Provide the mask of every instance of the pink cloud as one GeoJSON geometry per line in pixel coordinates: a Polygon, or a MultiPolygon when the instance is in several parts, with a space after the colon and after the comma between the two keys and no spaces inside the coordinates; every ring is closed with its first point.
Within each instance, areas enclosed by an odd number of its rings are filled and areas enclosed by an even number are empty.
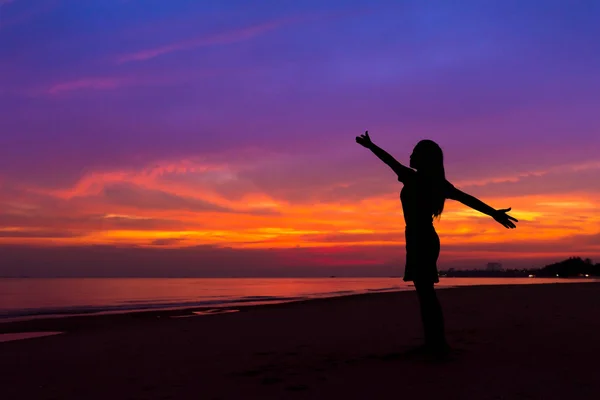
{"type": "Polygon", "coordinates": [[[27,93],[33,96],[56,95],[85,90],[97,90],[102,91],[113,90],[125,87],[138,86],[156,86],[167,85],[186,82],[207,77],[212,77],[221,73],[223,71],[211,70],[191,70],[184,69],[174,73],[164,74],[164,72],[143,74],[127,74],[119,76],[98,76],[84,77],[55,83],[39,88],[32,89],[27,93]]]}
{"type": "Polygon", "coordinates": [[[151,59],[161,55],[179,51],[188,50],[201,47],[228,44],[244,41],[248,40],[281,26],[292,21],[291,19],[281,19],[269,22],[227,32],[187,40],[151,49],[148,49],[133,53],[124,55],[118,58],[118,63],[124,63],[134,61],[141,61],[151,59]]]}
{"type": "Polygon", "coordinates": [[[56,95],[61,93],[87,89],[102,90],[107,90],[114,89],[129,83],[129,80],[120,78],[84,78],[76,80],[55,84],[47,90],[48,94],[56,95]]]}

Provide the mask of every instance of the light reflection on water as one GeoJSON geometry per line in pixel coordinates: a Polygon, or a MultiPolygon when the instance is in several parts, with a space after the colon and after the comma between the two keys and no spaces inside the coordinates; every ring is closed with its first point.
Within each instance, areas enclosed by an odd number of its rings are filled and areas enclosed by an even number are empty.
{"type": "MultiPolygon", "coordinates": [[[[231,305],[268,303],[366,293],[413,290],[413,285],[397,278],[182,278],[63,278],[59,279],[0,279],[0,321],[20,317],[32,317],[38,315],[118,312],[149,309],[162,309],[188,307],[219,307],[231,305]]],[[[480,285],[498,285],[594,282],[598,279],[520,278],[440,278],[439,288],[480,285]]]]}
{"type": "Polygon", "coordinates": [[[5,342],[19,340],[36,338],[48,336],[52,336],[57,335],[64,332],[20,332],[18,333],[10,333],[0,334],[0,343],[5,342]]]}

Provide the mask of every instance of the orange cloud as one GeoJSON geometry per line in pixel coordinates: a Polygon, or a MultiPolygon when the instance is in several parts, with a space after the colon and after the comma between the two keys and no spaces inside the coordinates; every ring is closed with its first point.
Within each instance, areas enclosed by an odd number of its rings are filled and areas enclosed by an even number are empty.
{"type": "MultiPolygon", "coordinates": [[[[112,171],[91,171],[70,188],[54,189],[26,188],[21,192],[5,192],[1,200],[5,206],[0,214],[0,224],[5,228],[0,234],[0,244],[59,245],[110,245],[178,249],[207,245],[217,248],[229,247],[247,251],[278,249],[291,251],[281,254],[279,260],[296,257],[294,249],[314,250],[318,253],[305,261],[339,265],[350,262],[346,254],[353,254],[364,265],[403,264],[404,223],[397,191],[401,186],[380,192],[360,192],[359,176],[346,178],[336,187],[355,191],[350,193],[315,190],[312,202],[296,202],[281,186],[274,197],[266,186],[256,184],[258,176],[245,173],[254,164],[239,160],[235,163],[185,160],[158,163],[147,168],[112,171]],[[240,190],[222,190],[230,185],[240,190]]],[[[514,214],[520,221],[516,230],[507,230],[488,217],[453,201],[448,201],[442,219],[435,223],[442,241],[441,266],[487,259],[541,259],[545,257],[582,254],[589,257],[599,253],[600,215],[597,209],[600,193],[579,191],[556,194],[544,194],[504,195],[489,190],[499,183],[492,182],[482,186],[465,187],[494,207],[513,207],[514,214]]],[[[590,168],[573,168],[572,177],[587,173],[590,168]]],[[[300,189],[312,190],[308,179],[300,189]]],[[[516,178],[512,184],[520,184],[523,178],[516,178]]],[[[290,177],[290,185],[295,186],[298,182],[290,177]]],[[[326,187],[324,180],[317,187],[326,187]]]]}

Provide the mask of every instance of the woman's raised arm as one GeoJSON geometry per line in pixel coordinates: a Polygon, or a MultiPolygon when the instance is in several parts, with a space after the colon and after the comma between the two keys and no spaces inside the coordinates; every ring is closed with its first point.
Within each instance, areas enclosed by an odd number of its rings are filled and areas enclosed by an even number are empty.
{"type": "Polygon", "coordinates": [[[382,161],[386,164],[397,174],[400,181],[405,182],[409,177],[413,175],[415,171],[405,166],[399,162],[392,156],[384,150],[379,147],[372,142],[368,133],[366,130],[365,134],[356,137],[356,142],[364,147],[369,149],[382,161]]]}

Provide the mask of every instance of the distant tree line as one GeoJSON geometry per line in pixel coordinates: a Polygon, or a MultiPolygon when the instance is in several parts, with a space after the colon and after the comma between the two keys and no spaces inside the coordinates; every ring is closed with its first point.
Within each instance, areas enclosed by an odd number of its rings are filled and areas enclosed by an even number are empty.
{"type": "Polygon", "coordinates": [[[600,263],[594,264],[590,258],[584,259],[580,257],[570,257],[568,259],[536,269],[511,269],[491,271],[489,270],[457,270],[453,268],[446,270],[441,270],[439,275],[443,277],[528,277],[532,275],[536,277],[559,277],[563,278],[572,277],[600,277],[600,263]]]}

